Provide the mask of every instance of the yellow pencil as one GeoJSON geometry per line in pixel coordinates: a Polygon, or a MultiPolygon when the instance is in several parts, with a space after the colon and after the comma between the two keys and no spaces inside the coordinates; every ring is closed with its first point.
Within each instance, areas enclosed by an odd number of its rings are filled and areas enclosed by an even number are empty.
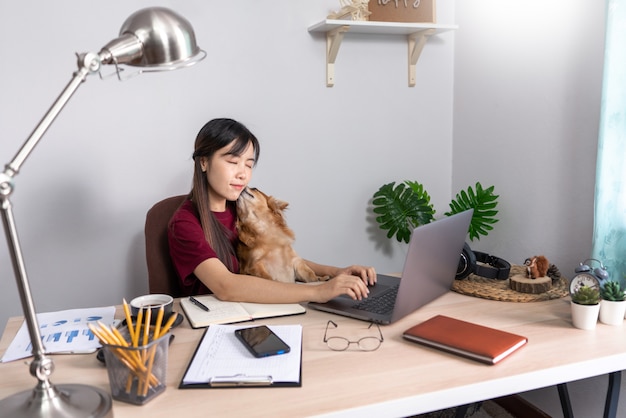
{"type": "MultiPolygon", "coordinates": [[[[157,340],[160,333],[163,318],[164,314],[164,308],[165,307],[161,306],[158,312],[154,330],[153,341],[157,340]]],[[[147,372],[148,376],[152,374],[152,370],[156,353],[157,345],[155,345],[151,348],[148,361],[147,372]]],[[[145,384],[142,392],[143,396],[147,396],[149,388],[149,384],[145,384]]]]}
{"type": "Polygon", "coordinates": [[[132,325],[132,318],[131,314],[130,309],[125,299],[123,299],[123,305],[126,321],[126,322],[129,332],[131,342],[133,341],[134,337],[134,329],[132,325]]]}
{"type": "Polygon", "coordinates": [[[124,337],[117,328],[113,328],[111,329],[119,342],[118,346],[119,345],[126,347],[128,347],[130,344],[124,337]]]}
{"type": "Polygon", "coordinates": [[[132,340],[133,344],[133,346],[137,347],[139,343],[139,336],[141,328],[141,322],[143,318],[143,308],[140,308],[138,314],[136,321],[136,326],[134,334],[134,339],[132,340]]]}
{"type": "Polygon", "coordinates": [[[151,310],[152,309],[148,308],[146,310],[144,324],[144,329],[142,345],[147,345],[148,343],[150,327],[151,314],[151,310]]]}
{"type": "Polygon", "coordinates": [[[154,339],[159,338],[167,333],[176,319],[179,313],[175,312],[169,317],[169,319],[168,320],[161,330],[159,334],[156,338],[154,339]]]}
{"type": "Polygon", "coordinates": [[[95,328],[92,324],[88,324],[88,326],[91,331],[99,340],[102,344],[109,344],[109,343],[105,337],[100,333],[100,331],[95,328]]]}
{"type": "MultiPolygon", "coordinates": [[[[129,333],[130,341],[131,346],[135,340],[135,331],[130,310],[126,300],[124,297],[123,301],[123,305],[126,321],[127,328],[129,333]]],[[[126,392],[129,393],[132,385],[132,379],[131,375],[129,375],[126,386],[126,392]]]]}
{"type": "Polygon", "coordinates": [[[112,345],[121,345],[121,343],[112,331],[105,325],[102,322],[98,321],[97,322],[100,328],[100,332],[105,335],[110,342],[109,344],[112,345]]]}
{"type": "Polygon", "coordinates": [[[159,336],[163,318],[164,314],[164,308],[165,307],[161,306],[158,311],[157,318],[155,324],[155,328],[154,333],[153,340],[156,340],[159,336]]]}

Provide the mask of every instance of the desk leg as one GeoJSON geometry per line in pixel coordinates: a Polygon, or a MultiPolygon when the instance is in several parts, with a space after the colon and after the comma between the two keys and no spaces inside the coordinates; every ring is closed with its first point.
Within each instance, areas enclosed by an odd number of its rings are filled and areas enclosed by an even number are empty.
{"type": "Polygon", "coordinates": [[[455,418],[464,418],[471,404],[467,404],[467,405],[458,406],[456,407],[455,418]]]}
{"type": "Polygon", "coordinates": [[[621,371],[617,371],[609,374],[609,383],[608,387],[604,413],[604,418],[615,418],[617,415],[617,407],[619,399],[620,390],[621,382],[621,371]]]}
{"type": "Polygon", "coordinates": [[[573,418],[573,413],[566,382],[558,385],[557,386],[560,400],[564,418],[573,418]]]}

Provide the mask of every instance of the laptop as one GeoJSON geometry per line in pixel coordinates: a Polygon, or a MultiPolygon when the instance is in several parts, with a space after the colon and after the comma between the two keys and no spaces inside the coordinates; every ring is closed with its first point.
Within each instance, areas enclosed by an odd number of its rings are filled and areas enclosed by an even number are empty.
{"type": "Polygon", "coordinates": [[[360,301],[356,301],[345,295],[337,297],[325,303],[310,302],[308,306],[314,309],[381,324],[391,324],[449,291],[455,279],[460,258],[473,213],[473,208],[461,213],[446,217],[418,227],[413,230],[401,278],[378,274],[376,284],[370,287],[370,296],[360,301]]]}

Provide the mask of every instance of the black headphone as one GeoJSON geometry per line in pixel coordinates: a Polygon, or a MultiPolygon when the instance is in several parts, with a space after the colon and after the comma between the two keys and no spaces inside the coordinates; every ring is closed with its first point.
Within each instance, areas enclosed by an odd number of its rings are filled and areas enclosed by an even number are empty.
{"type": "Polygon", "coordinates": [[[487,278],[492,279],[505,280],[509,278],[510,268],[510,263],[503,259],[482,252],[472,251],[468,244],[465,242],[457,269],[456,280],[464,279],[472,273],[487,278]]]}

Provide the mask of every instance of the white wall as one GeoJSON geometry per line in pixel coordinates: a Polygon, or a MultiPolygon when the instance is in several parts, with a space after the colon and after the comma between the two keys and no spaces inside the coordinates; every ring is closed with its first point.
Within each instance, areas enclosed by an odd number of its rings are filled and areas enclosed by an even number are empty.
{"type": "MultiPolygon", "coordinates": [[[[455,36],[453,192],[480,180],[483,185],[494,185],[500,197],[500,221],[490,235],[471,246],[520,264],[527,256],[543,253],[569,278],[577,264],[591,255],[596,151],[599,121],[604,43],[605,2],[580,0],[539,0],[520,2],[505,2],[497,0],[456,1],[456,22],[460,27],[455,36]]],[[[575,416],[601,416],[608,382],[605,376],[572,383],[568,386],[575,416]]],[[[552,417],[563,417],[555,386],[522,394],[552,417]]],[[[626,416],[626,407],[621,402],[618,416],[626,416]]]]}
{"type": "MultiPolygon", "coordinates": [[[[401,271],[406,247],[387,240],[374,224],[368,205],[373,193],[385,182],[418,179],[426,184],[438,208],[445,208],[450,195],[452,172],[452,104],[454,32],[444,33],[425,47],[417,68],[419,78],[416,88],[407,87],[407,45],[403,37],[346,36],[337,57],[335,88],[325,86],[325,37],[308,33],[307,28],[340,6],[338,1],[146,1],[93,3],[74,0],[47,1],[1,2],[0,51],[6,62],[1,67],[0,124],[2,131],[0,162],[8,162],[69,80],[76,67],[74,52],[97,51],[116,35],[126,17],[140,8],[155,5],[170,7],[192,21],[199,44],[208,52],[206,60],[191,68],[169,73],[143,75],[124,82],[93,77],[83,84],[17,175],[12,200],[37,311],[116,304],[147,291],[143,236],[144,214],[160,198],[190,190],[192,145],[199,128],[211,118],[226,116],[242,120],[259,138],[263,148],[252,184],[290,203],[288,219],[297,236],[296,250],[303,256],[319,262],[340,265],[355,263],[372,264],[380,271],[401,271]]],[[[22,312],[4,239],[0,243],[0,323],[22,312]]],[[[454,22],[454,5],[443,1],[438,9],[440,22],[454,22]]]]}
{"type": "Polygon", "coordinates": [[[604,1],[564,0],[505,2],[494,0],[456,2],[456,23],[460,26],[455,37],[454,140],[453,192],[479,181],[484,185],[494,185],[500,197],[498,221],[492,234],[472,246],[520,264],[531,255],[543,254],[570,278],[574,268],[591,255],[596,152],[599,122],[604,43],[604,1]]]}

